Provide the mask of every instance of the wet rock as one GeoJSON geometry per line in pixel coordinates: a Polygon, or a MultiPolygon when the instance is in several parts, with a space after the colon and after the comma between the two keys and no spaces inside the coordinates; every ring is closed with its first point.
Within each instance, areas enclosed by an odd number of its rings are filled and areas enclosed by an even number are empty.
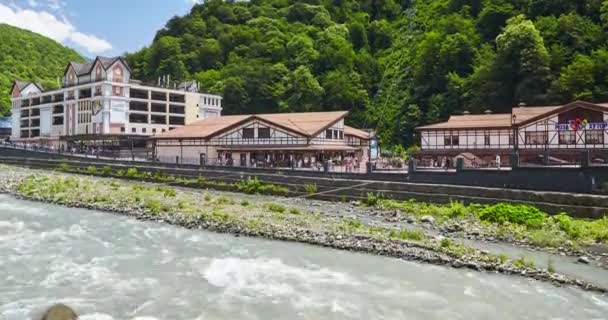
{"type": "Polygon", "coordinates": [[[47,310],[47,311],[44,315],[41,320],[76,320],[78,317],[76,313],[72,309],[67,306],[63,304],[56,304],[47,310]]]}
{"type": "Polygon", "coordinates": [[[580,256],[582,257],[579,257],[577,261],[580,263],[587,264],[591,263],[589,258],[585,256],[580,256]]]}

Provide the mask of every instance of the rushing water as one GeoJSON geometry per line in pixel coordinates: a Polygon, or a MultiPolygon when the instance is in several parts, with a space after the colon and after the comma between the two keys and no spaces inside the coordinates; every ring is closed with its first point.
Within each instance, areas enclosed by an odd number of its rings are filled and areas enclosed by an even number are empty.
{"type": "Polygon", "coordinates": [[[12,320],[35,319],[50,303],[63,302],[75,308],[85,320],[104,319],[356,319],[608,319],[608,298],[572,288],[562,288],[521,278],[459,270],[289,243],[276,242],[183,229],[161,224],[140,222],[127,218],[99,212],[27,202],[0,195],[0,319],[12,320]]]}

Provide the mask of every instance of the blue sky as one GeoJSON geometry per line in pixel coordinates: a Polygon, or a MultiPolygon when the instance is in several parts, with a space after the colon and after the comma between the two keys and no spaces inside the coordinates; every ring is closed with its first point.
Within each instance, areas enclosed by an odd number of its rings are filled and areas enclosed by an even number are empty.
{"type": "Polygon", "coordinates": [[[42,0],[0,0],[0,23],[5,23],[42,34],[76,50],[87,57],[98,55],[112,56],[121,54],[125,52],[132,52],[150,44],[155,34],[172,16],[186,14],[197,0],[42,0]]]}

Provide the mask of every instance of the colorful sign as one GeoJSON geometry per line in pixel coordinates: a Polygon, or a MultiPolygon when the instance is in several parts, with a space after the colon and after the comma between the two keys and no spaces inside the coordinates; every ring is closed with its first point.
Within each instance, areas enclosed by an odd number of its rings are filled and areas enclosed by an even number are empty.
{"type": "Polygon", "coordinates": [[[574,120],[571,120],[567,123],[556,124],[555,127],[556,130],[564,131],[573,130],[571,131],[588,130],[603,130],[608,128],[608,122],[598,123],[589,123],[587,119],[578,118],[574,120]]]}

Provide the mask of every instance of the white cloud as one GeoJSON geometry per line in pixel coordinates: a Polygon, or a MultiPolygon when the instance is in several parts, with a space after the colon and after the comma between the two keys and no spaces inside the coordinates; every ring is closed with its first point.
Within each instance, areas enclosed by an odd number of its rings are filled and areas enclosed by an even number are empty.
{"type": "Polygon", "coordinates": [[[35,0],[28,0],[28,2],[29,6],[33,7],[37,7],[38,5],[37,1],[35,0]]]}
{"type": "MultiPolygon", "coordinates": [[[[9,7],[0,3],[0,22],[4,23],[41,34],[54,40],[65,44],[70,42],[78,46],[83,48],[90,53],[95,54],[101,53],[112,49],[112,45],[109,42],[94,35],[83,33],[77,30],[75,26],[70,23],[65,16],[58,17],[46,11],[35,11],[31,9],[24,9],[17,7],[9,7]]],[[[61,6],[60,0],[57,5],[61,6]]]]}
{"type": "Polygon", "coordinates": [[[52,10],[55,11],[56,11],[64,7],[65,7],[66,3],[64,1],[58,0],[48,0],[47,3],[47,7],[52,10]]]}

